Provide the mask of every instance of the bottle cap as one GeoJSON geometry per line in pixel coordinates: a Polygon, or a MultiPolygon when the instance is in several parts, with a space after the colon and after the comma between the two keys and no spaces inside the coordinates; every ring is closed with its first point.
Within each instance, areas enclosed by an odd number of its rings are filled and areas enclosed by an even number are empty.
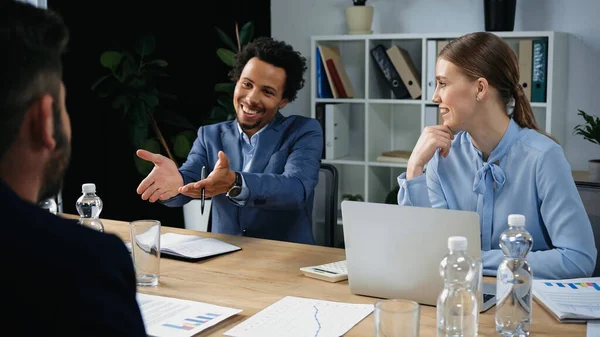
{"type": "Polygon", "coordinates": [[[82,186],[82,192],[85,193],[95,193],[96,191],[96,187],[94,183],[84,183],[82,186]]]}
{"type": "Polygon", "coordinates": [[[448,249],[453,251],[455,250],[466,251],[468,244],[466,237],[460,236],[452,236],[448,238],[448,249]]]}
{"type": "Polygon", "coordinates": [[[508,224],[509,226],[513,226],[524,227],[525,225],[525,216],[520,214],[510,214],[508,217],[508,224]]]}

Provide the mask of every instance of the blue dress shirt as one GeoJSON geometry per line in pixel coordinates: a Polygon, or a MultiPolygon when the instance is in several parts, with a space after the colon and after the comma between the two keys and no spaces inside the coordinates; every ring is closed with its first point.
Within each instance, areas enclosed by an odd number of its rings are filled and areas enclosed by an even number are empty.
{"type": "MultiPolygon", "coordinates": [[[[251,166],[255,151],[260,137],[260,133],[264,131],[270,124],[270,123],[264,126],[250,138],[245,134],[239,124],[236,121],[237,128],[239,132],[240,136],[240,140],[242,155],[243,163],[242,161],[243,172],[248,172],[251,166]]],[[[245,206],[246,202],[250,195],[250,192],[248,187],[242,174],[242,191],[237,197],[229,199],[241,206],[245,206]]]]}
{"type": "Polygon", "coordinates": [[[565,157],[562,148],[550,138],[532,129],[522,128],[511,119],[508,129],[500,142],[491,153],[487,161],[483,161],[482,154],[473,144],[470,135],[466,132],[456,133],[447,158],[440,157],[439,149],[428,164],[425,174],[407,181],[405,172],[397,178],[400,187],[398,198],[399,205],[408,205],[474,211],[479,214],[481,227],[481,243],[484,274],[495,276],[499,265],[504,257],[499,245],[499,237],[507,228],[508,214],[523,214],[526,218],[526,229],[533,236],[533,246],[527,257],[535,278],[561,279],[591,276],[596,262],[596,250],[592,228],[573,179],[570,166],[565,157]]]}

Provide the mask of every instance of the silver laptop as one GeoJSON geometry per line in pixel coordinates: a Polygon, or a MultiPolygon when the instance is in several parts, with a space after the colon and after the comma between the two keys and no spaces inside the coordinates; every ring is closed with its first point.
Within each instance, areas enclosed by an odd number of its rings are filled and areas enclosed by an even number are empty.
{"type": "MultiPolygon", "coordinates": [[[[447,239],[451,236],[465,236],[468,241],[468,255],[479,258],[481,254],[479,215],[475,212],[364,202],[344,200],[341,205],[348,277],[350,291],[354,294],[383,298],[400,298],[413,300],[421,304],[436,305],[438,296],[444,285],[439,272],[440,262],[448,251],[447,239]]],[[[494,304],[495,300],[488,295],[481,311],[485,311],[494,304]]],[[[488,287],[484,287],[483,293],[494,291],[488,287]]]]}

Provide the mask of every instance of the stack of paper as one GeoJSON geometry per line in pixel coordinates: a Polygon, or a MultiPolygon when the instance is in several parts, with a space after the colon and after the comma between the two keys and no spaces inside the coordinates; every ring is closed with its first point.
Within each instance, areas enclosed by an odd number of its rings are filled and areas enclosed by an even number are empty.
{"type": "Polygon", "coordinates": [[[226,332],[224,335],[238,337],[304,337],[308,336],[331,337],[338,337],[343,335],[372,312],[374,308],[374,304],[356,304],[335,302],[287,296],[256,314],[240,324],[226,332]]]}
{"type": "Polygon", "coordinates": [[[187,337],[192,336],[242,311],[242,310],[193,301],[179,299],[138,293],[137,300],[140,309],[147,334],[153,337],[187,337]]]}
{"type": "Polygon", "coordinates": [[[577,279],[551,280],[534,280],[533,285],[532,292],[535,299],[561,322],[580,322],[584,323],[588,320],[600,319],[600,278],[581,278],[577,279]]]}

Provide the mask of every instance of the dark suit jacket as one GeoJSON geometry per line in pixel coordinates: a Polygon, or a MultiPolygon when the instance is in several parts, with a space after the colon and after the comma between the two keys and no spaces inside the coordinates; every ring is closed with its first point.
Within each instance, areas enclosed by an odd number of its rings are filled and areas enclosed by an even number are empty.
{"type": "Polygon", "coordinates": [[[145,330],[139,308],[136,301],[136,286],[132,260],[122,240],[114,235],[100,232],[81,226],[74,220],[62,219],[20,198],[0,180],[0,250],[2,258],[0,282],[3,294],[4,314],[0,315],[4,330],[11,326],[12,336],[104,336],[146,336],[145,330]]]}
{"type": "MultiPolygon", "coordinates": [[[[242,172],[242,174],[251,194],[243,208],[226,197],[225,193],[212,198],[212,231],[221,233],[295,242],[313,244],[312,225],[312,213],[314,198],[314,189],[317,184],[323,146],[322,129],[317,119],[294,115],[285,117],[278,112],[271,124],[261,133],[249,172],[242,172]]],[[[228,121],[199,128],[197,137],[185,163],[179,169],[185,184],[200,180],[202,165],[211,173],[217,161],[219,150],[223,150],[230,160],[230,169],[238,172],[242,171],[243,158],[237,121],[228,121]]],[[[167,206],[183,206],[191,199],[187,196],[179,195],[164,202],[167,206]]]]}

